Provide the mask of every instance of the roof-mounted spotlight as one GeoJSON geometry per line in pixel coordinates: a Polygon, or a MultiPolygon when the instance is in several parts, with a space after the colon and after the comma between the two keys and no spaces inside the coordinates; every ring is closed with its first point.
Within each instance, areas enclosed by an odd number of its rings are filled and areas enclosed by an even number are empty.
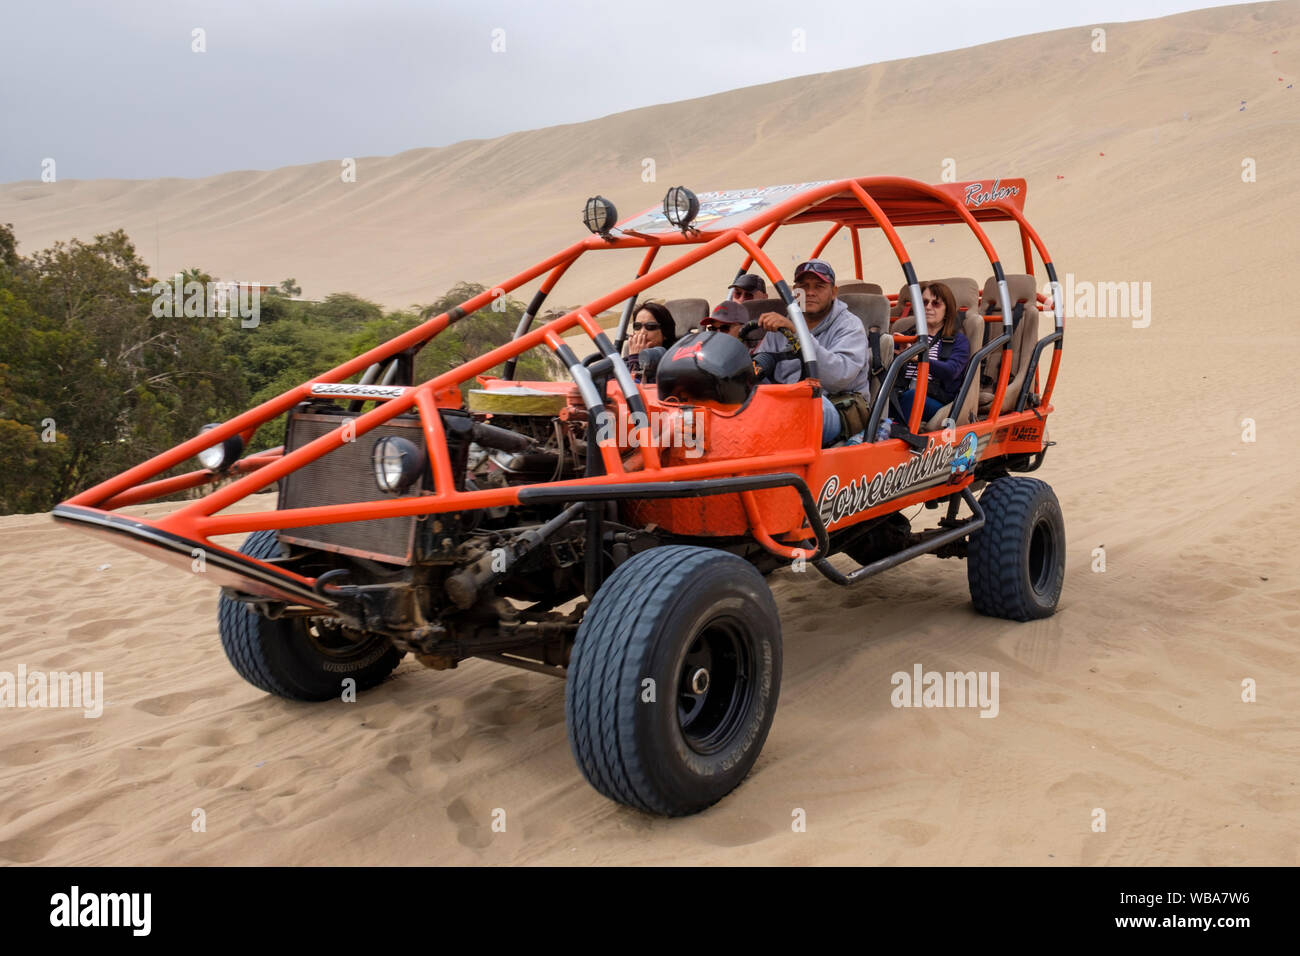
{"type": "Polygon", "coordinates": [[[690,228],[692,223],[699,211],[699,201],[696,195],[689,189],[683,186],[670,187],[665,196],[663,208],[665,217],[676,227],[684,231],[690,228]]]}
{"type": "Polygon", "coordinates": [[[617,212],[613,203],[604,197],[598,195],[588,199],[584,207],[583,220],[585,226],[593,233],[609,239],[609,233],[617,221],[617,212]]]}

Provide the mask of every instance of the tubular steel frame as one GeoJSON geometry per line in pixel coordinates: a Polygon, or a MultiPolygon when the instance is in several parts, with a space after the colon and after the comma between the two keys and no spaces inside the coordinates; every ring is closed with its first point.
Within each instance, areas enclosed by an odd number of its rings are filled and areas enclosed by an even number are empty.
{"type": "MultiPolygon", "coordinates": [[[[647,425],[636,429],[645,467],[628,473],[616,446],[605,442],[599,449],[606,474],[532,486],[456,491],[439,408],[460,408],[459,385],[505,362],[508,379],[520,354],[544,343],[569,369],[591,415],[604,407],[587,370],[559,336],[580,327],[609,361],[629,412],[646,411],[646,396],[593,316],[624,302],[617,339],[620,346],[638,294],[733,244],[745,251],[742,273],[756,262],[785,301],[802,347],[805,373],[816,397],[820,392],[810,330],[791,289],[763,248],[778,228],[796,221],[833,221],[813,253],[820,253],[846,222],[816,215],[816,206],[832,198],[856,198],[859,210],[850,225],[856,275],[863,276],[857,229],[873,225],[881,229],[899,261],[915,302],[920,300],[919,283],[911,259],[889,216],[871,194],[872,189],[902,190],[918,201],[906,214],[907,224],[965,222],[989,258],[1004,304],[1010,301],[1001,261],[978,220],[1017,221],[1028,272],[1033,275],[1031,247],[1038,251],[1054,291],[1056,331],[1035,347],[1031,372],[1049,338],[1055,347],[1040,407],[1046,415],[1060,364],[1064,309],[1053,263],[1042,240],[1012,203],[990,202],[980,207],[978,219],[950,190],[899,177],[869,177],[832,182],[801,190],[732,229],[649,235],[590,236],[397,337],[69,499],[55,509],[55,516],[106,519],[109,512],[234,475],[235,481],[160,518],[131,522],[238,558],[244,565],[272,566],[213,544],[210,537],[244,532],[488,508],[548,497],[598,501],[602,488],[614,480],[623,488],[647,482],[658,496],[665,482],[687,482],[748,474],[772,474],[808,465],[820,451],[812,446],[781,454],[663,466],[647,425]],[[419,384],[368,395],[376,407],[286,455],[281,447],[244,457],[221,475],[206,470],[160,479],[156,476],[236,434],[248,445],[258,428],[313,396],[313,386],[338,382],[426,343],[447,328],[503,295],[544,276],[511,341],[419,384]],[[413,407],[419,413],[433,473],[434,494],[369,502],[223,515],[217,513],[413,407]],[[575,261],[588,252],[638,248],[647,250],[634,280],[536,328],[530,327],[545,298],[575,261]],[[670,263],[651,270],[657,252],[665,246],[694,246],[670,263]],[[756,242],[749,233],[765,230],[756,242]]],[[[789,552],[764,529],[751,492],[740,493],[756,539],[775,553],[789,552]]],[[[916,391],[923,395],[928,379],[928,335],[918,321],[916,391]]],[[[997,422],[1010,371],[1010,338],[1007,334],[990,422],[997,422]]],[[[317,580],[274,567],[275,574],[311,588],[317,580]]],[[[909,424],[911,432],[919,431],[924,403],[915,401],[909,424]]],[[[1011,331],[1011,308],[1003,307],[1004,334],[1011,331]]]]}

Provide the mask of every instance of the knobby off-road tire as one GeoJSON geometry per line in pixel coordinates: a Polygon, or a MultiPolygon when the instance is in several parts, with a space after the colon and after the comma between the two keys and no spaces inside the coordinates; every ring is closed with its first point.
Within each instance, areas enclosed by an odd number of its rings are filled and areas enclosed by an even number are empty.
{"type": "Polygon", "coordinates": [[[770,591],[758,570],[741,558],[718,550],[689,546],[663,546],[636,555],[617,568],[598,591],[579,628],[570,661],[566,687],[566,719],[571,750],[587,781],[608,798],[647,812],[677,817],[703,810],[733,790],[751,770],[770,729],[779,693],[783,657],[778,613],[770,591]]]}
{"type": "Polygon", "coordinates": [[[1049,484],[1034,478],[1017,476],[998,479],[989,484],[978,500],[987,517],[983,528],[969,536],[967,564],[969,589],[975,609],[982,614],[1019,621],[1049,617],[1056,611],[1063,583],[1065,560],[1065,530],[1059,503],[1049,484]]]}
{"type": "MultiPolygon", "coordinates": [[[[231,664],[246,681],[262,690],[291,700],[318,701],[341,697],[345,677],[355,679],[357,691],[378,685],[397,666],[403,654],[382,634],[358,644],[316,628],[306,618],[266,619],[244,604],[222,595],[219,602],[218,624],[222,646],[231,664]]],[[[279,555],[275,530],[252,532],[239,552],[261,560],[279,555]]]]}

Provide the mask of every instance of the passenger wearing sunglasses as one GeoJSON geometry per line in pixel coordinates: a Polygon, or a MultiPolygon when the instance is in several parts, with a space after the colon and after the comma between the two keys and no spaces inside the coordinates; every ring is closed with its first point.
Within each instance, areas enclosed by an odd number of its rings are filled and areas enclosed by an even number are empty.
{"type": "MultiPolygon", "coordinates": [[[[929,350],[929,382],[925,399],[922,422],[926,422],[945,405],[953,401],[967,366],[971,353],[969,340],[960,329],[960,317],[953,293],[945,284],[936,282],[922,285],[922,303],[927,329],[931,342],[929,350]]],[[[910,415],[915,391],[914,382],[918,371],[914,359],[904,371],[905,381],[913,384],[899,396],[899,404],[906,419],[910,415]]]]}
{"type": "Polygon", "coordinates": [[[761,276],[746,273],[738,277],[730,287],[730,301],[742,302],[767,298],[767,291],[765,282],[761,276]]]}
{"type": "Polygon", "coordinates": [[[707,317],[699,324],[702,331],[719,331],[734,337],[739,337],[740,331],[749,321],[749,315],[745,308],[734,300],[728,300],[719,304],[713,311],[711,315],[707,317]]]}
{"type": "Polygon", "coordinates": [[[628,346],[627,365],[633,372],[635,377],[639,382],[641,365],[638,357],[639,353],[651,348],[671,346],[677,339],[674,320],[668,309],[662,304],[650,302],[639,305],[633,316],[631,327],[632,331],[628,346]]]}

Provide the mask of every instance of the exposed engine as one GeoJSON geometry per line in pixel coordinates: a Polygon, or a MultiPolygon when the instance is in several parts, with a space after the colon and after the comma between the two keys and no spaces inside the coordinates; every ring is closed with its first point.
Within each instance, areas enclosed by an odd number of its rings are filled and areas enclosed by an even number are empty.
{"type": "MultiPolygon", "coordinates": [[[[599,546],[609,566],[655,543],[651,534],[620,524],[614,502],[592,506],[582,504],[504,505],[463,512],[286,529],[279,538],[291,551],[285,566],[328,582],[339,601],[340,619],[328,625],[359,634],[383,633],[431,667],[454,667],[459,659],[528,646],[526,656],[549,666],[563,665],[582,613],[553,610],[584,595],[590,507],[598,508],[599,546]]],[[[518,387],[470,392],[467,410],[440,410],[457,490],[476,491],[558,481],[586,473],[588,413],[577,395],[518,387]]],[[[411,486],[389,495],[377,487],[370,458],[380,429],[297,470],[281,488],[280,508],[376,500],[436,492],[417,416],[396,416],[383,427],[385,434],[402,436],[425,455],[424,471],[411,486]]],[[[317,403],[298,407],[290,416],[285,447],[291,450],[355,417],[360,411],[317,403]]]]}

